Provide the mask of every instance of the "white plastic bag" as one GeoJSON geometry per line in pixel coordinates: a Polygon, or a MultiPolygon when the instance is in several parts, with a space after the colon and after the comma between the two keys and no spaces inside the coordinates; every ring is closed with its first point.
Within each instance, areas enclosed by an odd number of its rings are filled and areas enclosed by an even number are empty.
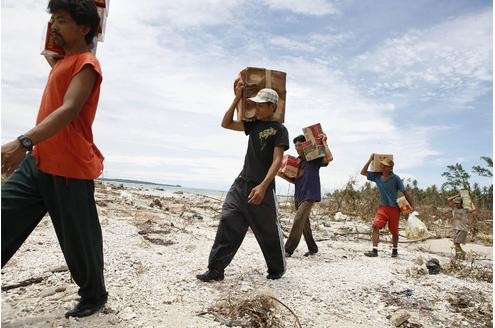
{"type": "Polygon", "coordinates": [[[424,237],[428,234],[428,231],[426,225],[416,216],[419,214],[417,211],[413,211],[415,212],[410,213],[407,220],[406,225],[405,231],[407,239],[418,239],[424,237]]]}

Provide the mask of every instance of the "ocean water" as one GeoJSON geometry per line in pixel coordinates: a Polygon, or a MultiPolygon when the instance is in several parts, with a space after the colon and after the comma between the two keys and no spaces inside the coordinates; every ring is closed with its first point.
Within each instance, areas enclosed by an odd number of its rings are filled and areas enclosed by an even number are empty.
{"type": "Polygon", "coordinates": [[[117,184],[117,185],[121,184],[127,187],[148,189],[153,190],[163,190],[173,192],[180,191],[186,193],[190,193],[204,195],[212,197],[224,199],[228,191],[226,191],[207,189],[196,188],[180,187],[164,185],[149,183],[151,184],[143,183],[126,182],[118,181],[106,180],[102,182],[105,184],[111,183],[109,184],[117,184]]]}
{"type": "MultiPolygon", "coordinates": [[[[180,191],[185,193],[189,193],[203,195],[220,199],[224,200],[228,190],[218,190],[197,188],[181,187],[172,186],[156,184],[150,183],[151,184],[143,183],[126,182],[118,181],[106,180],[102,182],[107,185],[108,183],[113,184],[119,185],[121,184],[127,187],[148,189],[153,190],[163,190],[173,192],[180,191]]],[[[292,198],[291,196],[281,195],[277,195],[278,201],[285,201],[292,198]]]]}

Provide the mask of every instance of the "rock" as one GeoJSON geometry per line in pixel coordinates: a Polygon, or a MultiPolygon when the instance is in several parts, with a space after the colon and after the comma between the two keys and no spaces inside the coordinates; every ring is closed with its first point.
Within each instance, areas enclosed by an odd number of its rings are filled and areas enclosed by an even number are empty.
{"type": "Polygon", "coordinates": [[[47,297],[56,294],[59,287],[52,287],[45,290],[40,293],[40,297],[45,298],[43,297],[47,297]]]}
{"type": "Polygon", "coordinates": [[[399,310],[395,312],[390,319],[391,322],[393,326],[398,327],[405,322],[410,318],[410,314],[407,311],[403,310],[399,310]]]}
{"type": "Polygon", "coordinates": [[[68,271],[68,269],[67,265],[60,265],[62,266],[57,266],[50,269],[49,272],[53,273],[62,272],[68,271]]]}
{"type": "Polygon", "coordinates": [[[158,198],[157,198],[153,199],[153,200],[150,205],[150,207],[155,207],[162,208],[163,206],[161,202],[158,198]]]}
{"type": "Polygon", "coordinates": [[[136,315],[129,306],[122,311],[119,313],[119,317],[125,320],[130,320],[136,317],[136,315]]]}
{"type": "Polygon", "coordinates": [[[433,259],[429,259],[426,263],[426,266],[429,274],[436,274],[440,273],[441,269],[441,267],[438,259],[434,258],[431,258],[433,259]]]}
{"type": "Polygon", "coordinates": [[[349,217],[345,215],[340,212],[337,212],[336,214],[335,212],[334,219],[338,221],[343,221],[347,219],[349,217]]]}
{"type": "Polygon", "coordinates": [[[425,262],[423,257],[422,256],[419,256],[415,259],[414,263],[419,266],[422,266],[424,263],[425,262]]]}

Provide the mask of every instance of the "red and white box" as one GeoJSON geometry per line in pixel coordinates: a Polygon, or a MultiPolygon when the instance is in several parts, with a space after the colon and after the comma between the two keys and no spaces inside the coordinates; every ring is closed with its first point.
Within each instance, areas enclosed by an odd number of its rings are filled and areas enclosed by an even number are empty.
{"type": "Polygon", "coordinates": [[[316,124],[303,128],[303,133],[306,139],[307,140],[311,140],[313,141],[317,139],[321,139],[321,135],[323,134],[323,131],[320,123],[316,123],[316,124]]]}
{"type": "Polygon", "coordinates": [[[397,203],[400,209],[401,213],[408,213],[412,212],[412,208],[410,204],[404,196],[397,198],[397,203]]]}
{"type": "Polygon", "coordinates": [[[306,161],[310,161],[321,157],[325,157],[325,149],[323,143],[321,139],[316,139],[313,141],[314,140],[309,140],[305,141],[302,145],[303,150],[306,161]]]}
{"type": "MultiPolygon", "coordinates": [[[[105,33],[106,25],[107,18],[109,9],[109,4],[110,0],[94,0],[100,20],[98,32],[96,36],[93,41],[93,47],[91,51],[96,54],[97,42],[103,42],[105,33]]],[[[49,21],[46,26],[46,30],[44,34],[43,34],[41,55],[48,56],[64,56],[65,54],[64,50],[60,47],[56,45],[51,33],[52,25],[49,21]]]]}
{"type": "Polygon", "coordinates": [[[279,170],[279,172],[284,173],[287,177],[292,178],[293,178],[297,177],[299,170],[300,164],[300,160],[297,158],[293,156],[289,155],[284,155],[279,170]]]}

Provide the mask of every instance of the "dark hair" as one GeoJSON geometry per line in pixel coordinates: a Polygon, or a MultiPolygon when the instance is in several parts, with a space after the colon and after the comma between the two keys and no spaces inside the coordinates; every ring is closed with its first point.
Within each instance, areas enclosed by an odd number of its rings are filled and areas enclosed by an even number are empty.
{"type": "Polygon", "coordinates": [[[87,44],[91,44],[93,41],[93,39],[97,34],[99,30],[100,17],[99,17],[96,6],[93,0],[49,0],[47,11],[52,15],[55,11],[62,10],[67,11],[75,22],[79,25],[83,25],[89,27],[90,31],[85,35],[85,40],[87,44]]]}
{"type": "Polygon", "coordinates": [[[297,142],[301,142],[301,143],[306,141],[306,139],[304,135],[300,135],[298,136],[293,139],[293,143],[295,144],[297,142]]]}

